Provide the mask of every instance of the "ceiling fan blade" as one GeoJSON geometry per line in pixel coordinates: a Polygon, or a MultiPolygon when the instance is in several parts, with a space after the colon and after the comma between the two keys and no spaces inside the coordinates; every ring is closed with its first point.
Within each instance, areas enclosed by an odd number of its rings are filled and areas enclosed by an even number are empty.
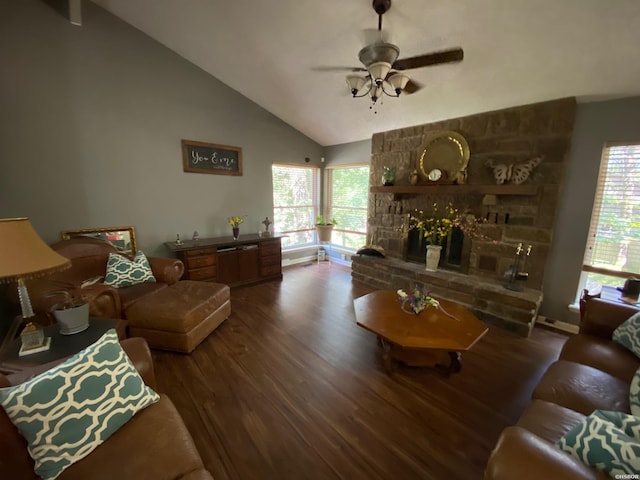
{"type": "Polygon", "coordinates": [[[403,90],[403,93],[408,94],[412,94],[424,88],[424,85],[415,81],[416,80],[409,80],[403,90]]]}
{"type": "Polygon", "coordinates": [[[391,67],[396,70],[405,70],[419,68],[434,65],[461,61],[464,56],[463,50],[460,47],[448,50],[440,51],[408,58],[396,60],[391,67]]]}
{"type": "Polygon", "coordinates": [[[311,68],[312,71],[323,72],[343,72],[347,71],[354,72],[366,72],[367,70],[362,67],[340,66],[335,66],[331,67],[327,66],[328,67],[315,67],[311,68]]]}

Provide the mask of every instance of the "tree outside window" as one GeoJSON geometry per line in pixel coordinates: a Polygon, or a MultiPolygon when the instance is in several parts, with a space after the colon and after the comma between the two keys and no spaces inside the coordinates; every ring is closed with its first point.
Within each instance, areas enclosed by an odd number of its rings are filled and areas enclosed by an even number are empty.
{"type": "Polygon", "coordinates": [[[319,198],[319,168],[313,167],[273,164],[272,169],[273,199],[274,205],[274,230],[287,236],[282,238],[282,245],[284,249],[289,248],[301,247],[315,244],[314,219],[318,210],[319,198]]]}
{"type": "Polygon", "coordinates": [[[577,296],[586,288],[590,290],[597,289],[600,285],[617,286],[622,284],[622,279],[637,276],[640,272],[640,144],[605,145],[601,163],[587,245],[585,252],[581,279],[577,296]]]}
{"type": "Polygon", "coordinates": [[[366,244],[368,195],[369,179],[369,165],[352,165],[342,167],[327,167],[327,209],[330,218],[336,218],[337,224],[333,231],[332,243],[354,251],[366,244]]]}

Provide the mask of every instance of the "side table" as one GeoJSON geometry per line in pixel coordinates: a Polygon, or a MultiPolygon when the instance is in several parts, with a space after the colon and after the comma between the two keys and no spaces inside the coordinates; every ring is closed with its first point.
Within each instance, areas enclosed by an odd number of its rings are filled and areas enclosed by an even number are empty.
{"type": "Polygon", "coordinates": [[[13,340],[2,353],[0,360],[0,373],[8,374],[18,372],[28,368],[40,365],[73,355],[96,341],[109,329],[116,329],[120,340],[126,338],[127,321],[120,319],[107,319],[90,317],[88,329],[72,335],[62,335],[57,324],[44,327],[44,337],[51,337],[51,345],[49,350],[20,357],[18,353],[21,346],[21,341],[19,337],[13,340]]]}

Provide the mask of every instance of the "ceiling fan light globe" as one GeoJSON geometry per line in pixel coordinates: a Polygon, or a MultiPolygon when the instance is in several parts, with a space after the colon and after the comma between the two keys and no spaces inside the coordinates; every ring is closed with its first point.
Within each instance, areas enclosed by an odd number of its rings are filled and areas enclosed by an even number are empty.
{"type": "Polygon", "coordinates": [[[373,104],[375,104],[378,99],[383,95],[383,88],[380,86],[375,86],[374,84],[373,88],[370,89],[369,94],[371,98],[373,104]]]}
{"type": "Polygon", "coordinates": [[[396,97],[400,95],[406,86],[410,78],[408,75],[401,73],[397,73],[388,78],[388,82],[391,86],[392,90],[396,93],[396,97]]]}
{"type": "Polygon", "coordinates": [[[397,74],[392,75],[388,80],[392,87],[396,89],[404,90],[410,78],[407,74],[399,73],[395,73],[397,74]]]}
{"type": "Polygon", "coordinates": [[[391,69],[391,64],[386,62],[378,62],[371,64],[368,68],[369,73],[376,84],[376,85],[380,86],[388,74],[391,69]]]}
{"type": "Polygon", "coordinates": [[[354,97],[358,96],[358,92],[360,92],[367,82],[367,78],[359,75],[348,75],[346,78],[347,85],[351,93],[354,97]]]}

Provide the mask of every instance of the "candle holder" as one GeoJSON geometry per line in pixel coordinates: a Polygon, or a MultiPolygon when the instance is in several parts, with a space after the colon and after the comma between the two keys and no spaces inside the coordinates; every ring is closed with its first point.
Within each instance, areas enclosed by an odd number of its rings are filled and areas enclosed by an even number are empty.
{"type": "Polygon", "coordinates": [[[516,248],[514,263],[509,267],[505,273],[504,278],[505,279],[504,288],[514,291],[523,291],[525,287],[521,284],[528,279],[528,272],[525,271],[526,263],[532,249],[532,245],[528,245],[525,253],[522,243],[519,243],[516,248]]]}

